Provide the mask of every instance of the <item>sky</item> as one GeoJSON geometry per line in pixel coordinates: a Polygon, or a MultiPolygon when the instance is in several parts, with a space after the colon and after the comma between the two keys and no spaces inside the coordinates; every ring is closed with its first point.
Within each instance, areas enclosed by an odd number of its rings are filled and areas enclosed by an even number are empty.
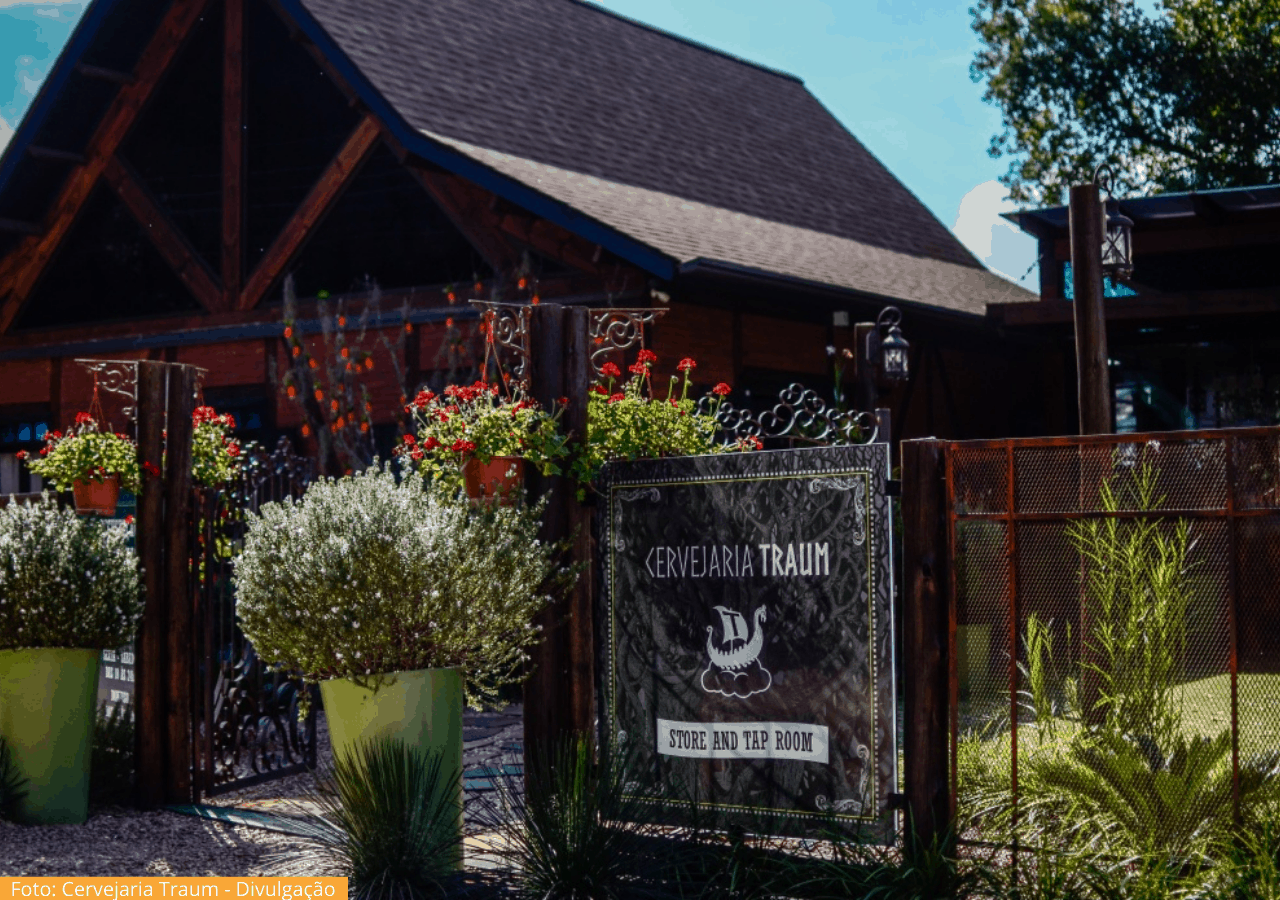
{"type": "MultiPolygon", "coordinates": [[[[1014,207],[997,179],[1007,168],[1007,159],[990,159],[986,148],[1000,125],[998,111],[982,101],[983,86],[970,80],[969,65],[979,45],[970,25],[969,0],[703,0],[597,0],[609,10],[802,78],[810,91],[991,270],[1036,291],[1035,242],[998,216],[1014,207]]],[[[0,148],[5,144],[88,4],[81,0],[0,0],[0,148]]]]}

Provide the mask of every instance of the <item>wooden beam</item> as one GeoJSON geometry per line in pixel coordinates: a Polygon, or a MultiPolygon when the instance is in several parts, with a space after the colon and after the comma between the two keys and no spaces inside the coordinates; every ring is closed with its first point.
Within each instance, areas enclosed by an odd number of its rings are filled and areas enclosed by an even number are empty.
{"type": "Polygon", "coordinates": [[[22,309],[61,241],[70,229],[107,164],[125,138],[165,72],[211,0],[175,0],[140,57],[136,80],[124,84],[96,129],[86,154],[89,161],[71,174],[46,219],[46,229],[43,234],[26,239],[0,263],[0,284],[9,284],[8,297],[0,308],[0,333],[7,332],[22,309]]]}
{"type": "Polygon", "coordinates": [[[357,126],[253,271],[240,296],[238,306],[240,310],[253,309],[322,220],[375,147],[381,131],[378,121],[372,114],[366,114],[357,126]]]}
{"type": "Polygon", "coordinates": [[[408,168],[457,229],[485,260],[496,273],[511,271],[519,264],[520,254],[493,226],[492,216],[484,209],[472,204],[457,190],[454,177],[444,173],[409,164],[408,168]]]}
{"type": "Polygon", "coordinates": [[[81,63],[76,65],[76,71],[83,76],[96,79],[103,80],[123,85],[134,84],[137,79],[134,74],[81,63]]]}
{"type": "Polygon", "coordinates": [[[224,309],[234,309],[238,305],[243,282],[244,249],[243,242],[246,196],[245,171],[246,61],[244,50],[244,0],[225,0],[223,76],[222,185],[222,230],[221,269],[224,309]]]}
{"type": "MultiPolygon", "coordinates": [[[[1162,294],[1158,296],[1142,293],[1135,296],[1103,299],[1107,322],[1143,320],[1155,326],[1169,319],[1280,314],[1280,291],[1273,289],[1247,289],[1243,290],[1199,291],[1162,294]]],[[[1058,326],[1072,324],[1075,304],[1071,301],[1045,299],[1037,302],[988,305],[988,316],[1008,326],[1058,326]]]]}
{"type": "Polygon", "coordinates": [[[76,165],[84,165],[87,161],[85,154],[36,145],[28,145],[26,152],[34,158],[66,162],[76,165]]]}
{"type": "Polygon", "coordinates": [[[9,218],[0,218],[0,231],[6,231],[15,232],[27,235],[37,235],[41,234],[43,230],[38,224],[9,218]]]}
{"type": "Polygon", "coordinates": [[[222,296],[216,277],[146,188],[125,163],[114,156],[106,165],[103,176],[134,216],[161,255],[201,305],[213,313],[221,310],[222,296]]]}
{"type": "Polygon", "coordinates": [[[191,366],[166,364],[167,384],[167,407],[163,483],[165,499],[163,533],[165,575],[163,588],[168,616],[166,635],[166,729],[164,796],[167,803],[189,803],[193,801],[191,771],[194,736],[191,715],[191,699],[195,674],[195,655],[190,574],[192,556],[190,513],[192,489],[193,412],[197,373],[191,366]]]}
{"type": "Polygon", "coordinates": [[[168,610],[164,590],[164,494],[158,468],[151,469],[155,474],[148,474],[144,462],[154,467],[162,464],[165,420],[166,367],[161,363],[141,361],[138,365],[137,393],[138,462],[142,471],[143,489],[137,501],[136,550],[142,568],[145,591],[145,607],[135,643],[136,656],[135,707],[135,756],[137,771],[146,775],[136,779],[136,802],[141,809],[156,809],[165,802],[164,774],[167,743],[168,610]]]}

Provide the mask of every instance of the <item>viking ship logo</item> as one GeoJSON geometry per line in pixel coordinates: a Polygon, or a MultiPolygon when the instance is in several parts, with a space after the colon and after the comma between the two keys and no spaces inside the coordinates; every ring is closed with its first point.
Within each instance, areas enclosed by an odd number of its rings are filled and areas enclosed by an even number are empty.
{"type": "Polygon", "coordinates": [[[708,665],[701,677],[701,686],[705,691],[743,699],[770,689],[772,682],[772,675],[758,660],[764,644],[763,625],[767,617],[766,607],[756,608],[751,625],[743,614],[723,606],[714,606],[721,620],[721,633],[718,641],[713,626],[707,626],[707,643],[708,665]]]}

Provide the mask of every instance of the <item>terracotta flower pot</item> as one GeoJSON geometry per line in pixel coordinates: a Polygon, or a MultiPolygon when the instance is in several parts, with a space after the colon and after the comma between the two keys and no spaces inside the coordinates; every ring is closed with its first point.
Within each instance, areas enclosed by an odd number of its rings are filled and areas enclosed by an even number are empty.
{"type": "Polygon", "coordinates": [[[111,475],[103,481],[76,481],[73,485],[73,494],[77,512],[83,515],[95,514],[108,517],[115,513],[120,489],[119,475],[111,475]]]}
{"type": "Polygon", "coordinates": [[[502,502],[509,502],[515,497],[517,489],[523,484],[524,470],[524,461],[521,457],[498,456],[492,458],[489,463],[482,463],[478,458],[472,457],[465,462],[463,471],[467,495],[471,498],[480,500],[497,498],[502,502]]]}

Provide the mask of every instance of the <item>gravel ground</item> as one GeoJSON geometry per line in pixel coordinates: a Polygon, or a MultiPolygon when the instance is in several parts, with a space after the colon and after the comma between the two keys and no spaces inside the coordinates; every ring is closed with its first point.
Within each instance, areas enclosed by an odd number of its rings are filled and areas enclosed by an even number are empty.
{"type": "MultiPolygon", "coordinates": [[[[0,821],[0,875],[75,876],[243,876],[279,874],[284,870],[272,857],[299,845],[294,837],[264,829],[224,823],[166,811],[144,812],[116,807],[95,809],[85,825],[22,826],[0,821]]],[[[464,719],[464,768],[519,762],[522,731],[520,706],[514,706],[497,713],[467,713],[464,719]]],[[[209,805],[243,808],[261,812],[297,813],[300,802],[314,784],[314,775],[305,773],[207,799],[209,805]]],[[[324,721],[318,722],[318,756],[322,770],[330,756],[324,721]]],[[[474,792],[469,792],[469,805],[474,799],[474,792]]]]}

